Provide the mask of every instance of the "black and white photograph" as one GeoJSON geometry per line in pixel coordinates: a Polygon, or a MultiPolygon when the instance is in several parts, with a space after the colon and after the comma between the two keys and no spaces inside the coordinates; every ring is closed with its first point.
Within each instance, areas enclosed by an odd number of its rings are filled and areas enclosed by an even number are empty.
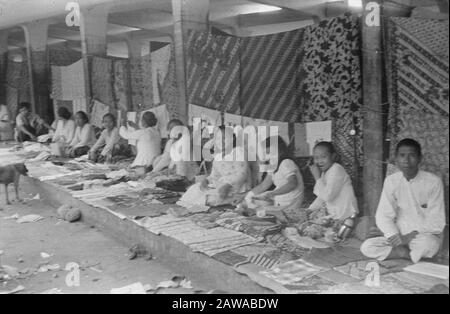
{"type": "Polygon", "coordinates": [[[147,294],[164,312],[289,311],[302,295],[449,294],[449,0],[0,0],[0,295],[55,294],[147,294]]]}

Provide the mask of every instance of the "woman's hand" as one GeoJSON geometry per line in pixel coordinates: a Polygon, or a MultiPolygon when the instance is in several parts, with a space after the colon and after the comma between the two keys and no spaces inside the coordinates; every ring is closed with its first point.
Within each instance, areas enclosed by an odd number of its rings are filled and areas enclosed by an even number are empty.
{"type": "Polygon", "coordinates": [[[265,192],[254,197],[257,199],[269,200],[273,200],[275,196],[276,195],[272,192],[274,191],[269,191],[265,192]]]}
{"type": "Polygon", "coordinates": [[[320,179],[321,175],[321,172],[319,168],[316,164],[314,164],[309,167],[311,172],[313,176],[316,181],[320,179]]]}
{"type": "Polygon", "coordinates": [[[138,129],[139,128],[137,124],[137,123],[130,121],[127,122],[129,128],[130,127],[136,129],[138,129]]]}

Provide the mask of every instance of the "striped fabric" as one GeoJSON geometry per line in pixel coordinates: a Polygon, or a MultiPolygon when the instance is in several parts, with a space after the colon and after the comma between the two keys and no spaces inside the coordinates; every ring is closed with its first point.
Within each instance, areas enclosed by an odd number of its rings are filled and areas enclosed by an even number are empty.
{"type": "Polygon", "coordinates": [[[449,73],[448,50],[448,31],[448,22],[439,22],[420,19],[392,18],[388,21],[389,37],[388,53],[390,78],[392,89],[391,100],[392,104],[390,113],[391,123],[397,128],[394,133],[401,128],[398,118],[413,109],[424,111],[449,117],[449,73]],[[419,33],[419,38],[414,29],[428,29],[430,36],[440,35],[444,40],[436,40],[440,45],[432,44],[428,46],[423,34],[419,33]],[[430,23],[435,24],[440,23],[440,29],[428,27],[430,23]]]}
{"type": "Polygon", "coordinates": [[[241,79],[242,96],[241,98],[242,114],[249,117],[269,120],[291,122],[296,122],[300,113],[298,100],[299,100],[300,83],[298,77],[299,62],[298,53],[298,49],[301,45],[303,34],[302,30],[293,31],[272,35],[247,38],[242,38],[241,61],[242,70],[241,79]]]}
{"type": "Polygon", "coordinates": [[[196,105],[216,109],[220,111],[238,114],[240,111],[239,105],[240,91],[240,39],[229,36],[213,36],[211,33],[191,31],[188,36],[186,47],[187,62],[186,66],[187,70],[187,85],[189,102],[196,105]]]}
{"type": "Polygon", "coordinates": [[[442,175],[448,186],[448,162],[449,140],[448,136],[449,106],[449,100],[448,21],[440,21],[411,18],[391,18],[387,21],[388,31],[387,45],[389,88],[390,92],[390,109],[389,118],[391,130],[391,153],[400,139],[408,137],[418,140],[423,146],[425,155],[423,165],[424,169],[442,175]]]}
{"type": "Polygon", "coordinates": [[[162,104],[166,104],[168,110],[170,114],[171,119],[177,118],[181,118],[178,108],[180,103],[180,96],[178,88],[177,78],[176,74],[175,51],[173,45],[171,47],[171,55],[169,65],[168,72],[164,80],[162,91],[162,95],[161,100],[162,104]]]}

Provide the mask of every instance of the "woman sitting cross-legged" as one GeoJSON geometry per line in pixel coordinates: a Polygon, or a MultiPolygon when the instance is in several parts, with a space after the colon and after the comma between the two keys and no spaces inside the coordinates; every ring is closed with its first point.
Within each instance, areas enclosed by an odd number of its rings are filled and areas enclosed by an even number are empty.
{"type": "Polygon", "coordinates": [[[76,128],[75,122],[71,119],[73,114],[65,107],[59,107],[57,111],[58,119],[54,123],[53,127],[56,129],[52,137],[52,143],[61,143],[69,145],[72,141],[74,137],[76,128]]]}
{"type": "Polygon", "coordinates": [[[178,204],[187,207],[195,205],[220,205],[233,203],[235,198],[240,193],[247,191],[247,181],[249,169],[248,163],[245,159],[244,151],[242,147],[237,147],[237,142],[232,128],[222,126],[216,130],[214,138],[214,157],[211,174],[200,182],[192,186],[183,196],[178,204]]]}
{"type": "Polygon", "coordinates": [[[290,157],[288,146],[282,138],[278,136],[269,138],[264,141],[263,146],[266,150],[265,154],[266,158],[270,160],[272,148],[276,144],[277,146],[276,157],[277,163],[274,165],[267,165],[273,169],[268,169],[265,179],[257,186],[253,190],[249,192],[245,198],[245,202],[247,206],[254,209],[258,207],[257,201],[267,202],[268,206],[260,206],[265,209],[266,214],[269,213],[282,217],[282,210],[300,210],[304,197],[304,185],[303,178],[298,167],[290,157]],[[275,190],[269,190],[274,184],[275,190]],[[268,204],[273,204],[272,206],[268,204]]]}
{"type": "Polygon", "coordinates": [[[75,122],[77,126],[74,137],[67,151],[67,155],[72,158],[77,158],[87,154],[96,141],[95,133],[93,128],[91,124],[89,124],[89,119],[86,113],[82,111],[78,111],[75,116],[75,122]]]}
{"type": "Polygon", "coordinates": [[[191,152],[191,135],[187,128],[184,128],[184,124],[178,119],[172,119],[168,125],[168,132],[170,137],[165,146],[164,152],[154,160],[152,174],[156,176],[162,171],[166,169],[170,172],[175,173],[180,176],[187,178],[191,182],[198,173],[199,169],[197,162],[193,161],[191,157],[187,158],[189,160],[176,160],[172,159],[172,154],[182,155],[184,149],[189,149],[191,152]],[[184,132],[178,132],[177,127],[184,132]]]}
{"type": "Polygon", "coordinates": [[[117,127],[116,119],[114,115],[108,112],[103,118],[103,125],[104,129],[101,134],[95,145],[90,149],[89,154],[89,160],[100,163],[103,162],[112,162],[114,156],[129,156],[131,152],[130,151],[128,143],[120,137],[119,130],[117,127]]]}

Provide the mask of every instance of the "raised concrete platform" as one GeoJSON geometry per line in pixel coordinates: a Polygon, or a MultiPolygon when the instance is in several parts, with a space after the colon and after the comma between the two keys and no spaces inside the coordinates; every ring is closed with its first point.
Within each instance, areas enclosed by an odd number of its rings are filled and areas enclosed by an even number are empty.
{"type": "Polygon", "coordinates": [[[93,207],[73,197],[70,193],[44,182],[31,178],[24,178],[33,188],[33,193],[39,193],[42,200],[53,207],[56,208],[64,204],[75,206],[82,211],[82,219],[86,224],[94,226],[100,229],[120,242],[130,247],[137,244],[141,245],[151,252],[160,262],[164,263],[182,275],[186,275],[189,278],[195,278],[210,283],[210,289],[219,289],[231,293],[243,294],[248,293],[265,294],[274,292],[257,284],[248,277],[244,275],[240,275],[229,266],[215,260],[203,254],[193,252],[189,247],[174,239],[163,235],[157,235],[129,220],[123,220],[111,213],[99,208],[93,207]]]}

